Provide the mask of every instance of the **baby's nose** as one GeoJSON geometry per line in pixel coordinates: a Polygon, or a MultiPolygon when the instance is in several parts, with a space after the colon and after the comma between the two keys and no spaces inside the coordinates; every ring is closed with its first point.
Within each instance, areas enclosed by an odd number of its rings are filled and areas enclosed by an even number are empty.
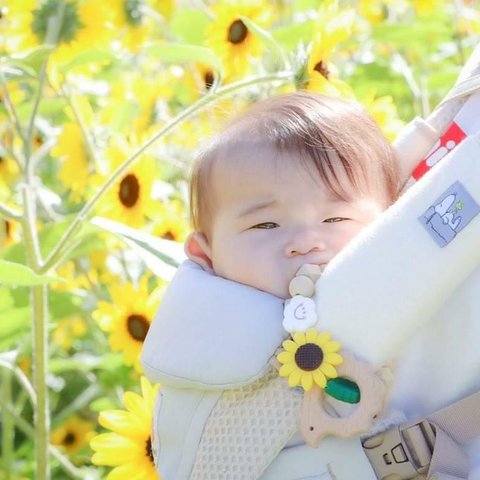
{"type": "Polygon", "coordinates": [[[301,255],[305,255],[311,252],[320,252],[326,250],[326,245],[323,239],[319,236],[317,231],[309,230],[306,229],[294,235],[288,244],[286,250],[286,255],[290,257],[301,255]]]}

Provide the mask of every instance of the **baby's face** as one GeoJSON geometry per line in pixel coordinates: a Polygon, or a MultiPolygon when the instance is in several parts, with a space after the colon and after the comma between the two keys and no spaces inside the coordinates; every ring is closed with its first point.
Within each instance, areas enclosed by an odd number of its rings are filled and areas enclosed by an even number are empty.
{"type": "Polygon", "coordinates": [[[316,173],[311,175],[302,167],[293,165],[289,162],[242,160],[241,166],[229,169],[225,166],[216,167],[213,176],[214,194],[213,207],[214,212],[210,232],[210,241],[212,268],[216,274],[225,278],[249,285],[283,298],[289,297],[288,286],[298,269],[306,263],[324,266],[358,233],[382,212],[384,199],[354,195],[352,201],[347,202],[335,198],[321,182],[316,173]],[[289,163],[289,167],[278,167],[279,163],[289,163]]]}

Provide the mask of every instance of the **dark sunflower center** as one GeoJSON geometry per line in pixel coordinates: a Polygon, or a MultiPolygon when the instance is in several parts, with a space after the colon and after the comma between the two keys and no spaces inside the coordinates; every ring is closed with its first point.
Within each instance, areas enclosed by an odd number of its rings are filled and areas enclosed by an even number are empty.
{"type": "Polygon", "coordinates": [[[33,139],[33,142],[36,147],[39,147],[43,145],[43,139],[41,135],[37,134],[36,134],[33,139]]]}
{"type": "Polygon", "coordinates": [[[137,178],[134,174],[127,174],[122,180],[120,184],[119,193],[120,200],[123,205],[128,208],[134,207],[139,198],[140,190],[140,185],[137,178]]]}
{"type": "Polygon", "coordinates": [[[151,437],[149,437],[146,442],[146,452],[147,458],[148,456],[152,463],[153,464],[154,462],[153,454],[152,450],[151,437]]]}
{"type": "Polygon", "coordinates": [[[163,240],[164,239],[171,240],[175,240],[175,236],[173,232],[171,231],[167,231],[166,233],[162,235],[163,240]]]}
{"type": "Polygon", "coordinates": [[[65,436],[63,440],[63,444],[69,446],[67,445],[71,445],[75,443],[76,437],[74,433],[70,432],[68,432],[65,436]]]}
{"type": "Polygon", "coordinates": [[[211,88],[214,82],[215,78],[213,73],[210,69],[209,71],[205,72],[204,77],[205,88],[208,90],[211,88]]]}
{"type": "Polygon", "coordinates": [[[142,0],[124,0],[124,11],[126,16],[127,22],[134,26],[137,26],[141,24],[143,19],[142,4],[142,0]]]}
{"type": "Polygon", "coordinates": [[[308,343],[299,347],[295,354],[295,362],[299,368],[305,371],[312,371],[318,368],[321,364],[323,360],[324,355],[322,349],[317,345],[312,343],[308,343]]]}
{"type": "MultiPolygon", "coordinates": [[[[60,0],[47,0],[41,7],[33,11],[33,18],[31,26],[32,30],[40,41],[44,42],[47,32],[50,18],[57,16],[59,10],[60,0]]],[[[62,23],[59,30],[58,39],[58,43],[67,43],[74,39],[77,31],[84,26],[80,21],[77,10],[76,3],[72,2],[65,2],[63,9],[63,14],[62,23]]]]}
{"type": "Polygon", "coordinates": [[[322,76],[328,80],[330,75],[330,71],[328,70],[326,62],[325,62],[322,60],[316,64],[314,68],[314,70],[321,74],[322,76]]]}
{"type": "Polygon", "coordinates": [[[10,226],[10,222],[7,220],[6,219],[4,223],[5,233],[7,237],[9,237],[11,228],[10,226]]]}
{"type": "Polygon", "coordinates": [[[149,323],[143,315],[133,314],[128,316],[127,321],[127,328],[129,333],[133,339],[143,342],[147,334],[149,327],[149,323]]]}
{"type": "Polygon", "coordinates": [[[241,20],[237,19],[230,26],[228,32],[228,41],[233,44],[238,44],[243,42],[246,38],[248,34],[248,30],[245,24],[241,20]]]}

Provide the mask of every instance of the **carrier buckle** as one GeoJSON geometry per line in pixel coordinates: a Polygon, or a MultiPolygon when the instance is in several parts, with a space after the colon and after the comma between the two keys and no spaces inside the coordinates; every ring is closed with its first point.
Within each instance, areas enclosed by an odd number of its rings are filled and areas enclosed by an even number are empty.
{"type": "Polygon", "coordinates": [[[428,421],[424,420],[412,425],[404,427],[396,426],[362,441],[363,449],[373,468],[379,480],[405,480],[417,478],[425,478],[428,471],[432,456],[435,440],[435,429],[428,421]]]}

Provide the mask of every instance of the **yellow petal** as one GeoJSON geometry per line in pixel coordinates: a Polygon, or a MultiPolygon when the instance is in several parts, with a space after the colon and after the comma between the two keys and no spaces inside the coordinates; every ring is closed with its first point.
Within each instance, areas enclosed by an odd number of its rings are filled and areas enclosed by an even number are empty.
{"type": "Polygon", "coordinates": [[[313,372],[313,379],[317,385],[321,388],[325,388],[326,384],[326,378],[324,374],[318,369],[313,372]]]}
{"type": "Polygon", "coordinates": [[[287,363],[287,364],[281,366],[281,367],[279,370],[279,375],[282,377],[286,377],[290,375],[296,367],[295,364],[291,363],[287,363]]]}
{"type": "Polygon", "coordinates": [[[298,348],[298,345],[293,341],[289,339],[283,342],[282,345],[285,350],[289,352],[295,353],[298,348]]]}
{"type": "Polygon", "coordinates": [[[149,415],[149,406],[146,405],[144,399],[139,395],[130,391],[124,392],[123,402],[128,411],[132,412],[135,415],[148,421],[149,415]]]}
{"type": "Polygon", "coordinates": [[[294,332],[293,335],[293,339],[296,344],[300,346],[305,344],[306,342],[305,334],[302,332],[294,332]]]}
{"type": "Polygon", "coordinates": [[[306,332],[305,336],[307,344],[308,343],[313,343],[315,342],[317,338],[318,332],[315,328],[311,328],[306,332]]]}
{"type": "Polygon", "coordinates": [[[305,391],[309,391],[311,388],[313,384],[313,377],[312,372],[305,372],[304,374],[303,372],[301,383],[302,381],[302,386],[305,391]]]}
{"type": "Polygon", "coordinates": [[[326,345],[325,344],[323,349],[325,353],[331,353],[336,352],[341,348],[341,344],[339,342],[335,341],[331,340],[333,341],[329,341],[326,345]]]}
{"type": "Polygon", "coordinates": [[[323,373],[328,377],[333,378],[337,377],[337,373],[335,368],[331,365],[325,362],[323,362],[319,367],[322,372],[323,373]]]}
{"type": "Polygon", "coordinates": [[[139,438],[144,437],[146,433],[148,434],[149,427],[137,417],[126,411],[122,410],[112,410],[108,411],[102,411],[99,416],[99,422],[103,427],[128,437],[139,438]]]}
{"type": "Polygon", "coordinates": [[[331,335],[327,332],[323,332],[318,334],[315,340],[315,343],[322,348],[323,351],[323,347],[326,346],[331,338],[331,335]]]}
{"type": "Polygon", "coordinates": [[[294,354],[290,352],[286,351],[280,352],[277,356],[278,361],[283,364],[288,363],[290,363],[294,361],[294,354]]]}
{"type": "Polygon", "coordinates": [[[302,373],[300,370],[296,369],[290,374],[288,381],[290,387],[294,387],[300,384],[301,380],[302,373]]]}
{"type": "Polygon", "coordinates": [[[327,353],[324,357],[324,362],[328,363],[334,366],[339,365],[344,362],[343,361],[343,357],[339,354],[335,353],[327,353]]]}

